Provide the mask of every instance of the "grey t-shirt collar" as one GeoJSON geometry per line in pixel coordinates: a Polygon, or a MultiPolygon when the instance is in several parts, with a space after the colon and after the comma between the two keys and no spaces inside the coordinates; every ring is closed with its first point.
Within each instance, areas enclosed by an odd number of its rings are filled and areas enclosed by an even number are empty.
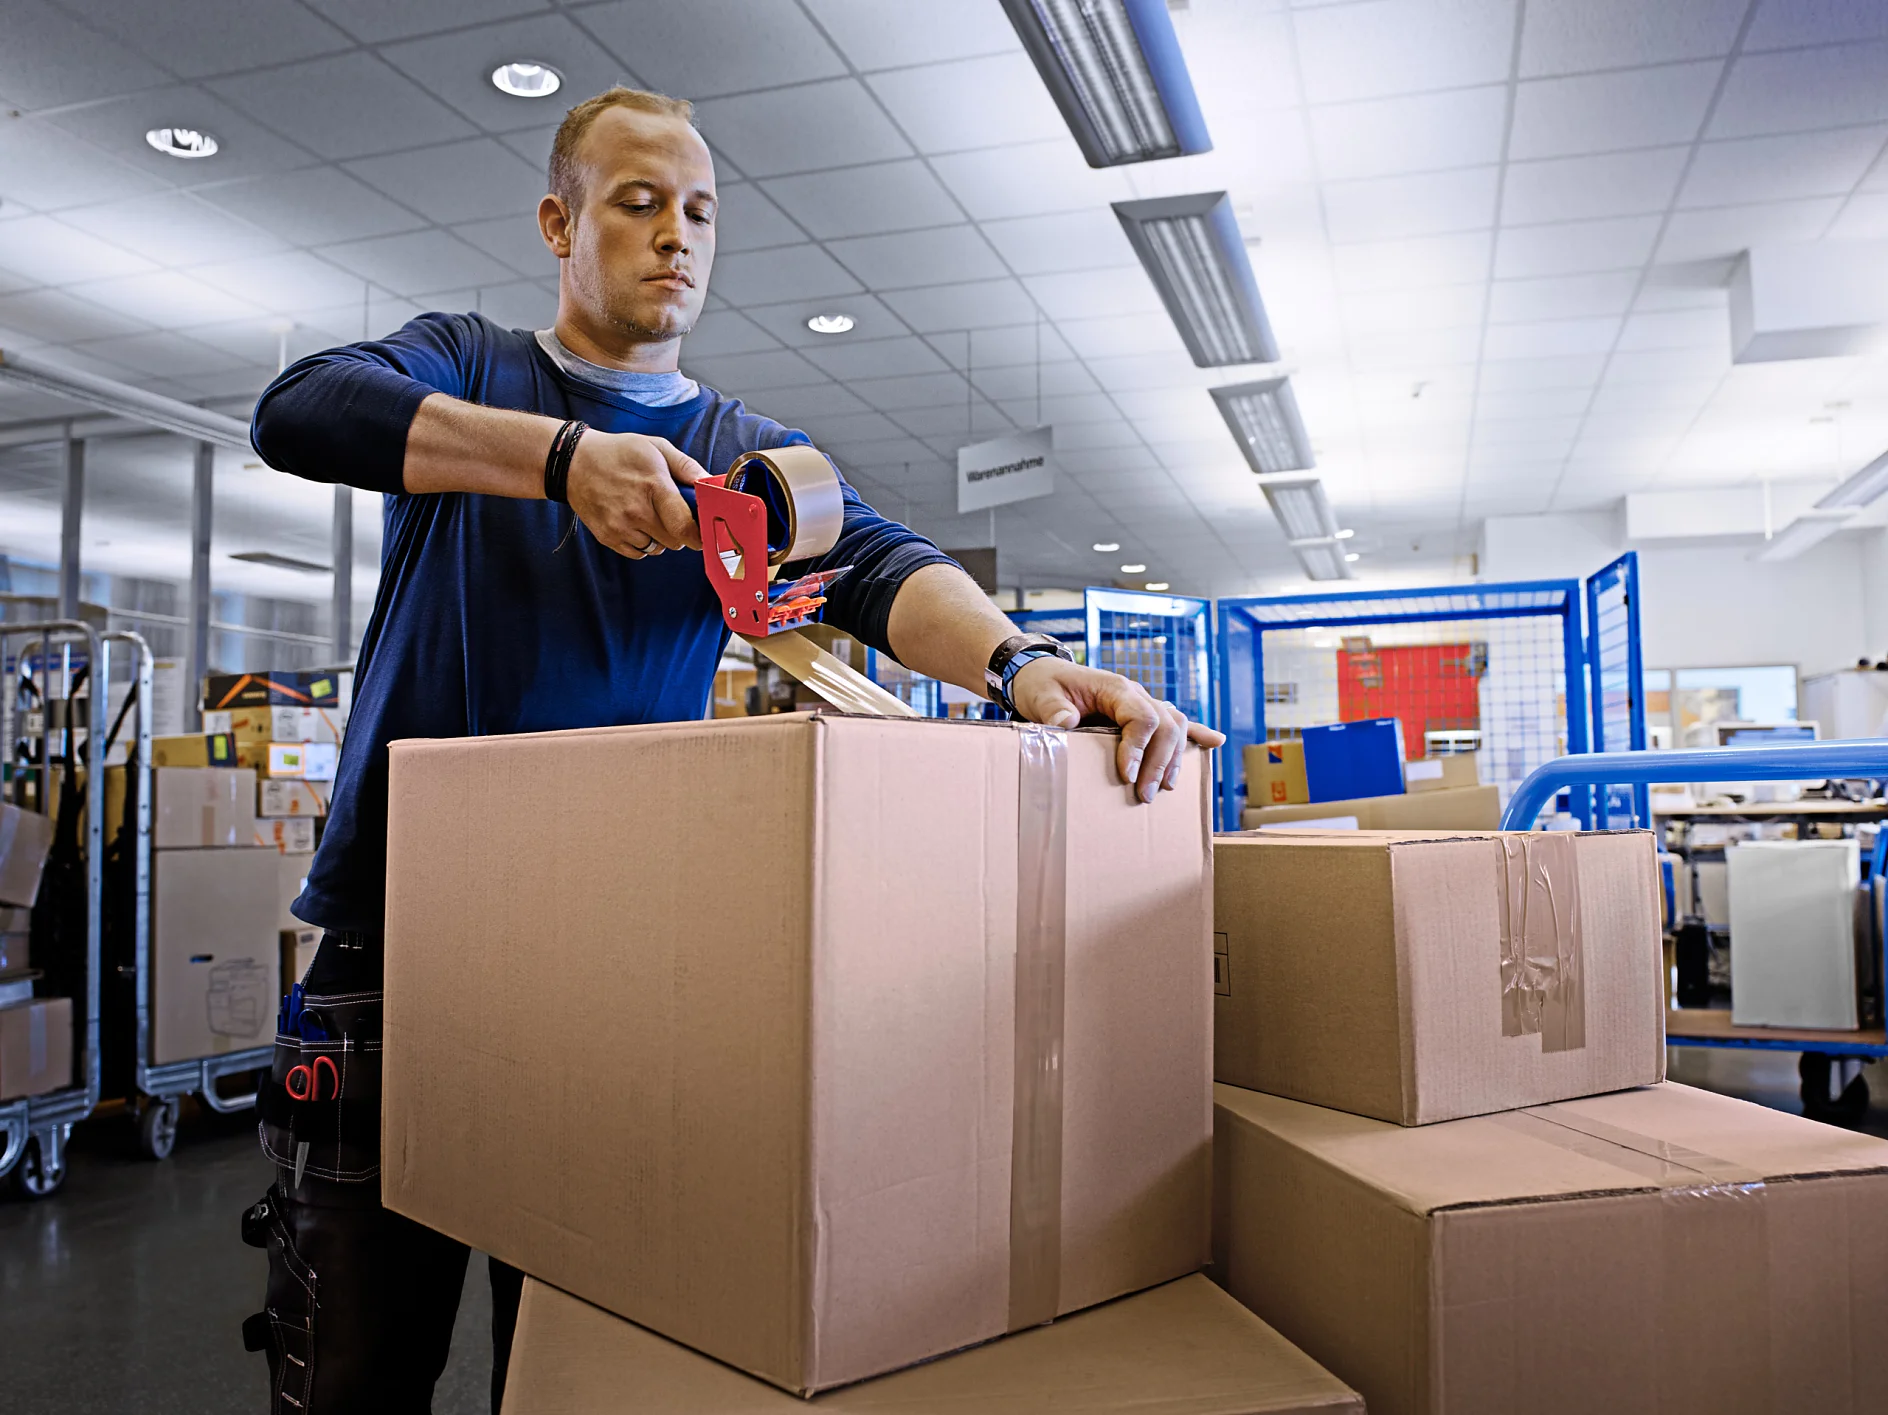
{"type": "Polygon", "coordinates": [[[535,331],[536,341],[550,359],[570,378],[618,394],[644,406],[667,407],[687,402],[697,396],[700,385],[680,372],[644,373],[608,368],[583,359],[567,349],[551,328],[535,331]]]}

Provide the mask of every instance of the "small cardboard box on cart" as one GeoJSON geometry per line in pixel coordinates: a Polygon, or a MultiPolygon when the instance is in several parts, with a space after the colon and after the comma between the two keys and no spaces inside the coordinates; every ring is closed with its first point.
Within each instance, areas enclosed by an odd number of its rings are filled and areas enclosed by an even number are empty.
{"type": "Polygon", "coordinates": [[[1203,752],[1185,753],[1176,790],[1140,806],[1115,772],[1116,735],[977,722],[798,714],[392,745],[382,1194],[389,1207],[790,1392],[812,1392],[894,1370],[1191,1272],[1205,1260],[1209,1179],[1210,775],[1203,752]]]}

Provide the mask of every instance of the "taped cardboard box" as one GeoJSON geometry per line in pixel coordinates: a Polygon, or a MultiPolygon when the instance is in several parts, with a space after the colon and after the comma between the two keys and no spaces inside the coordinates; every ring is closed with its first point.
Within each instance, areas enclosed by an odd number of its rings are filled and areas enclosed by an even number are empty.
{"type": "MultiPolygon", "coordinates": [[[[255,772],[247,768],[159,766],[152,770],[152,843],[154,849],[239,848],[253,844],[255,831],[255,772]]],[[[108,839],[115,837],[123,825],[127,788],[126,768],[108,768],[105,779],[105,832],[108,839]]]]}
{"type": "Polygon", "coordinates": [[[220,1055],[270,1044],[279,1000],[278,855],[274,850],[247,848],[159,850],[153,854],[151,943],[152,957],[152,1061],[157,1064],[220,1055]]]}
{"type": "Polygon", "coordinates": [[[255,845],[273,849],[284,855],[311,855],[316,847],[315,819],[311,817],[257,819],[252,841],[255,845]]]}
{"type": "Polygon", "coordinates": [[[1304,831],[1216,836],[1215,923],[1227,960],[1215,1010],[1216,1079],[1408,1126],[1649,1084],[1664,1079],[1661,926],[1654,839],[1649,832],[1448,833],[1304,831]]]}
{"type": "Polygon", "coordinates": [[[1191,1272],[1205,1257],[1209,1170],[1210,839],[1205,755],[1186,754],[1176,791],[1139,806],[1114,772],[1115,735],[977,723],[800,715],[397,744],[391,750],[383,1197],[389,1207],[786,1390],[816,1391],[901,1367],[1191,1272]]]}
{"type": "Polygon", "coordinates": [[[35,902],[42,873],[53,840],[53,821],[50,817],[0,801],[0,904],[30,908],[35,902]]]}
{"type": "Polygon", "coordinates": [[[1309,799],[1302,742],[1295,739],[1281,739],[1247,746],[1243,754],[1248,801],[1256,808],[1272,805],[1307,804],[1309,799]]]}
{"type": "Polygon", "coordinates": [[[1480,784],[1476,756],[1471,752],[1423,758],[1407,763],[1405,769],[1406,792],[1416,794],[1476,787],[1480,784]]]}
{"type": "Polygon", "coordinates": [[[69,998],[51,998],[0,1006],[0,1102],[57,1091],[72,1083],[72,1005],[69,998]]]}
{"type": "Polygon", "coordinates": [[[213,732],[176,736],[159,736],[151,738],[152,764],[156,767],[232,767],[249,764],[238,760],[236,740],[231,734],[213,732]]]}
{"type": "Polygon", "coordinates": [[[1718,1095],[1666,1085],[1412,1130],[1226,1086],[1216,1087],[1215,1278],[1283,1335],[1362,1394],[1372,1415],[1594,1415],[1618,1410],[1674,1415],[1875,1415],[1888,1401],[1888,1143],[1718,1095]]]}
{"type": "Polygon", "coordinates": [[[1274,806],[1245,810],[1240,823],[1247,830],[1264,829],[1280,825],[1355,822],[1337,827],[1370,830],[1495,830],[1500,824],[1501,805],[1498,786],[1488,785],[1332,801],[1303,805],[1274,806]]]}
{"type": "Polygon", "coordinates": [[[331,782],[289,779],[260,780],[257,790],[256,815],[264,819],[325,816],[333,788],[331,782]]]}
{"type": "Polygon", "coordinates": [[[830,1410],[855,1415],[1035,1415],[1047,1410],[1075,1410],[1094,1415],[1363,1415],[1363,1401],[1204,1277],[1193,1276],[930,1363],[805,1400],[788,1395],[531,1278],[524,1285],[506,1386],[505,1415],[619,1415],[632,1406],[641,1415],[782,1415],[830,1410]]]}

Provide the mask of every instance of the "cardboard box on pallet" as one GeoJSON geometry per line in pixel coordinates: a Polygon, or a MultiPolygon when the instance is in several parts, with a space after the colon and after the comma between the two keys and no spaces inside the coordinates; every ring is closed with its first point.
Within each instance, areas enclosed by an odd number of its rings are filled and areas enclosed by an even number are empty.
{"type": "Polygon", "coordinates": [[[1405,767],[1406,790],[1410,795],[1471,788],[1480,785],[1476,757],[1472,752],[1434,757],[1428,757],[1408,762],[1405,767]]]}
{"type": "Polygon", "coordinates": [[[1244,810],[1240,823],[1247,831],[1282,826],[1357,828],[1367,830],[1493,830],[1499,826],[1501,810],[1499,787],[1490,785],[1386,795],[1302,805],[1272,806],[1244,810]]]}
{"type": "Polygon", "coordinates": [[[1247,1306],[1364,1397],[1371,1415],[1587,1415],[1620,1410],[1686,1415],[1815,1411],[1822,1415],[1875,1415],[1888,1403],[1888,1143],[1733,1099],[1672,1084],[1410,1129],[1226,1086],[1216,1087],[1214,1276],[1247,1306]]]}
{"type": "Polygon", "coordinates": [[[0,801],[0,904],[29,908],[35,903],[41,876],[53,841],[53,821],[51,817],[0,801]]]}
{"type": "Polygon", "coordinates": [[[1363,1400],[1203,1277],[1197,1275],[930,1363],[809,1400],[787,1395],[534,1279],[525,1282],[506,1387],[506,1415],[620,1415],[628,1391],[641,1415],[779,1415],[830,1409],[852,1415],[1026,1415],[1077,1408],[1086,1415],[1363,1415],[1363,1400]]]}
{"type": "Polygon", "coordinates": [[[152,1060],[160,1064],[265,1046],[272,1040],[279,997],[278,862],[283,858],[272,850],[247,847],[228,849],[166,849],[154,851],[151,910],[152,1060]]]}
{"type": "Polygon", "coordinates": [[[1209,1158],[1210,839],[1205,755],[1189,751],[1176,790],[1143,807],[1115,775],[1112,733],[1052,733],[1000,724],[801,715],[393,744],[391,755],[383,1197],[389,1207],[784,1389],[806,1393],[876,1375],[1193,1271],[1205,1257],[1209,1158]],[[533,1157],[555,1156],[556,1184],[533,1157]]]}
{"type": "Polygon", "coordinates": [[[1280,739],[1245,747],[1243,757],[1248,803],[1255,809],[1267,806],[1300,805],[1309,803],[1309,797],[1302,742],[1296,739],[1280,739]]]}
{"type": "Polygon", "coordinates": [[[1308,831],[1220,835],[1215,840],[1215,926],[1227,960],[1215,1010],[1215,1075],[1218,1080],[1408,1126],[1649,1084],[1664,1078],[1660,895],[1651,833],[1436,833],[1308,831]]]}
{"type": "Polygon", "coordinates": [[[72,1002],[65,998],[47,998],[0,1006],[0,1102],[45,1094],[71,1085],[73,1077],[73,1047],[72,1002]]]}

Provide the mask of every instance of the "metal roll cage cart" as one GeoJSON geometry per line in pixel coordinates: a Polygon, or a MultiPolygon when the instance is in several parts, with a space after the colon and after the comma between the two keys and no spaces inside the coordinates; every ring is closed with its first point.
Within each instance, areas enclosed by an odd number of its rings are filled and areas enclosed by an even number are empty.
{"type": "MultiPolygon", "coordinates": [[[[1588,787],[1607,788],[1704,781],[1772,781],[1888,778],[1888,738],[1774,744],[1758,747],[1593,753],[1556,759],[1533,771],[1513,793],[1501,822],[1503,830],[1531,830],[1541,810],[1563,789],[1588,787]]],[[[1749,1049],[1800,1053],[1799,1073],[1805,1114],[1833,1121],[1854,1121],[1868,1105],[1868,1087],[1860,1071],[1867,1062],[1888,1057],[1888,1031],[1882,1027],[1838,1032],[1805,1029],[1738,1026],[1723,1011],[1681,1008],[1667,1011],[1667,1041],[1670,1046],[1749,1049]]]]}

